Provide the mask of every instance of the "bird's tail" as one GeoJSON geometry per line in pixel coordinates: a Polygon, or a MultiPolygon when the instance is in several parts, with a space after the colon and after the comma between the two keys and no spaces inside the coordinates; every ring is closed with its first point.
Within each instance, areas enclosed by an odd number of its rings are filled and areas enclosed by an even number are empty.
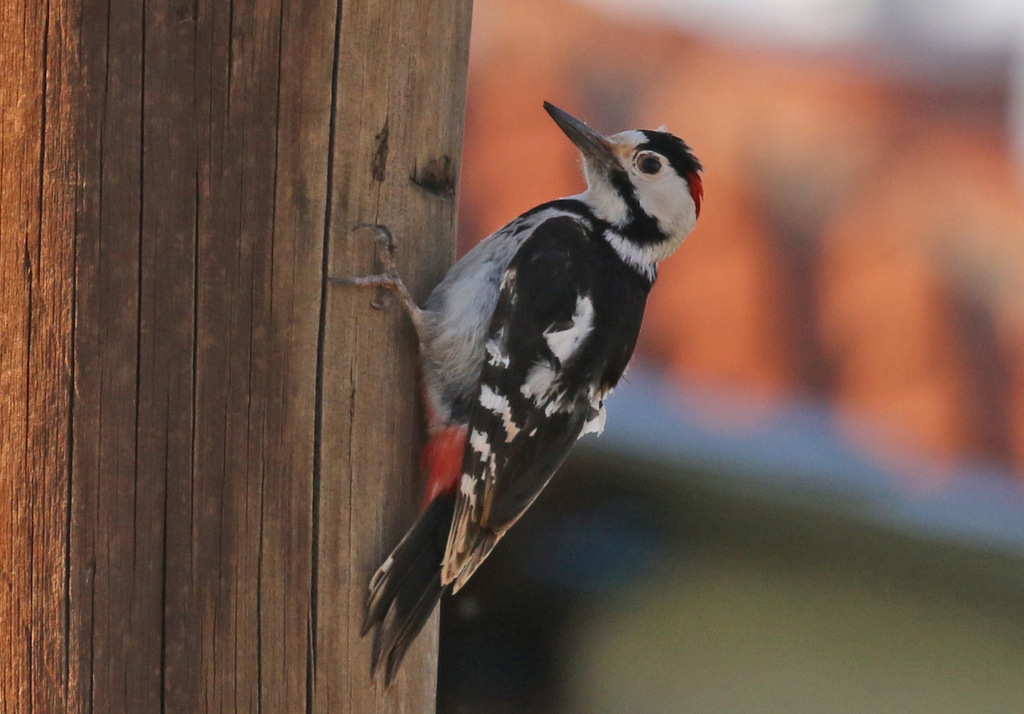
{"type": "Polygon", "coordinates": [[[433,611],[444,589],[441,582],[441,568],[454,511],[454,498],[439,497],[431,502],[371,579],[362,632],[363,636],[376,625],[372,649],[372,674],[376,672],[380,664],[386,660],[385,683],[390,684],[408,648],[433,611]]]}

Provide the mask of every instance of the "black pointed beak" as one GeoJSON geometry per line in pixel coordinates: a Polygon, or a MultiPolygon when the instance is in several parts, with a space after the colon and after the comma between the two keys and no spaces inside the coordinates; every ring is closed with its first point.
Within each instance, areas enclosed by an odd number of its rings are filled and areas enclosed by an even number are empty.
{"type": "Polygon", "coordinates": [[[583,122],[561,109],[548,102],[544,102],[544,107],[555,122],[570,139],[580,150],[586,159],[593,163],[597,167],[609,170],[617,167],[617,161],[612,151],[612,146],[608,139],[599,133],[594,131],[583,122]]]}

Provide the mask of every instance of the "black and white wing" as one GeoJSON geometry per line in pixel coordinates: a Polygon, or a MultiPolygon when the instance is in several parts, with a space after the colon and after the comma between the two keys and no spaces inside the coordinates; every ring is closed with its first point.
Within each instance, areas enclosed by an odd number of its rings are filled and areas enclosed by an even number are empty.
{"type": "Polygon", "coordinates": [[[613,296],[604,293],[609,270],[621,269],[622,263],[577,219],[563,216],[544,221],[522,245],[503,275],[498,300],[489,330],[479,392],[471,410],[463,469],[443,565],[442,583],[454,582],[456,591],[464,584],[502,536],[537,497],[580,434],[603,428],[603,399],[615,385],[633,351],[649,284],[636,280],[636,294],[613,296]],[[608,311],[609,300],[626,302],[608,311]]]}

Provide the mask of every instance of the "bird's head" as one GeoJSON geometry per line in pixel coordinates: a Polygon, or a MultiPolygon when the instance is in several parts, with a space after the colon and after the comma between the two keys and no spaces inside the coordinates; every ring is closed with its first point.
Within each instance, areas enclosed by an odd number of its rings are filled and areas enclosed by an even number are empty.
{"type": "Polygon", "coordinates": [[[700,174],[702,166],[685,142],[670,133],[659,130],[631,130],[605,137],[575,117],[545,101],[544,107],[556,123],[582,152],[588,189],[581,197],[599,218],[611,224],[622,237],[636,245],[636,258],[647,264],[654,264],[671,254],[694,228],[700,212],[703,190],[700,174]]]}

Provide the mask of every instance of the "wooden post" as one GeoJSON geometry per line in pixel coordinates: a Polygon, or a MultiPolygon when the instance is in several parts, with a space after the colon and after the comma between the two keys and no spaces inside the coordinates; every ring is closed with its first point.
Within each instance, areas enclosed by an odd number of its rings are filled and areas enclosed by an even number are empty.
{"type": "Polygon", "coordinates": [[[45,2],[4,3],[0,9],[0,712],[61,712],[69,694],[68,571],[68,515],[71,444],[70,431],[73,269],[74,261],[74,174],[65,170],[74,146],[68,111],[68,83],[73,81],[74,38],[52,30],[67,18],[60,7],[52,8],[48,18],[45,2]]]}
{"type": "Polygon", "coordinates": [[[292,712],[433,711],[437,625],[428,626],[390,691],[369,680],[369,641],[357,636],[368,577],[414,516],[420,491],[414,468],[421,435],[411,331],[397,310],[372,310],[368,294],[327,284],[326,277],[372,271],[373,246],[350,230],[358,221],[388,222],[400,238],[400,266],[421,298],[452,260],[471,0],[234,0],[25,0],[0,9],[0,438],[0,710],[7,712],[292,712]]]}
{"type": "MultiPolygon", "coordinates": [[[[333,285],[327,288],[323,341],[323,398],[319,439],[322,458],[318,491],[320,536],[318,558],[317,651],[339,666],[316,666],[316,712],[329,712],[341,700],[352,711],[434,711],[437,653],[437,614],[408,654],[395,686],[396,698],[358,684],[366,671],[369,638],[359,639],[368,574],[374,571],[415,517],[424,488],[416,469],[424,431],[417,381],[414,332],[398,304],[388,311],[370,310],[368,291],[333,285]]],[[[471,3],[422,0],[385,3],[369,1],[343,4],[338,62],[335,147],[350,146],[350,150],[335,150],[331,186],[329,272],[338,277],[374,272],[374,247],[366,232],[352,230],[359,223],[387,223],[397,236],[399,269],[416,298],[423,300],[453,261],[456,211],[456,174],[460,159],[471,3]],[[420,61],[409,63],[410,52],[420,61]]]]}

